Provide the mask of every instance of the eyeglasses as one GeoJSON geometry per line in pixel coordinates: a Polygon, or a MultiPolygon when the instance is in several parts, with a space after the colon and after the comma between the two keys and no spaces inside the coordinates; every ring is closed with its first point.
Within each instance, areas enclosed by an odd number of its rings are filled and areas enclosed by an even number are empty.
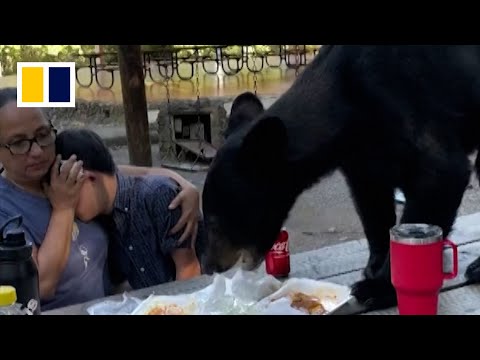
{"type": "Polygon", "coordinates": [[[51,145],[55,142],[57,130],[53,127],[43,133],[38,135],[34,138],[26,139],[19,140],[9,144],[4,145],[0,144],[0,147],[8,148],[12,155],[22,155],[26,154],[30,151],[32,146],[34,142],[39,146],[43,148],[51,145]]]}

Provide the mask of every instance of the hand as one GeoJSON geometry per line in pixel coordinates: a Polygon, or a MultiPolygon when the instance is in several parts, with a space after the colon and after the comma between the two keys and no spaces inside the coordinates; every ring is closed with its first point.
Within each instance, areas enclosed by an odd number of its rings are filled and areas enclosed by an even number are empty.
{"type": "Polygon", "coordinates": [[[169,209],[174,209],[181,205],[182,210],[182,214],[176,225],[171,229],[170,234],[175,234],[183,228],[186,227],[179,241],[181,243],[191,236],[192,241],[192,247],[194,250],[198,229],[198,223],[200,216],[200,194],[196,187],[188,181],[185,180],[180,183],[182,190],[169,205],[169,209]]]}
{"type": "Polygon", "coordinates": [[[52,208],[56,210],[75,209],[79,199],[80,190],[85,178],[82,167],[82,161],[76,161],[76,156],[72,155],[68,160],[61,165],[61,157],[57,156],[54,164],[50,170],[50,184],[44,183],[43,185],[45,193],[50,201],[52,208]]]}

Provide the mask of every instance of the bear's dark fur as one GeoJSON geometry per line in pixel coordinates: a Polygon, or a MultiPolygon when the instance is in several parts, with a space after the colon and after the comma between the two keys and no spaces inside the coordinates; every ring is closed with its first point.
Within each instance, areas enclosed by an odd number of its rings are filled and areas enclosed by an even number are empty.
{"type": "MultiPolygon", "coordinates": [[[[477,150],[480,142],[480,46],[396,46],[324,45],[319,53],[289,89],[270,108],[259,112],[230,134],[224,146],[219,150],[206,179],[203,194],[203,209],[209,236],[206,266],[211,271],[222,271],[235,264],[241,251],[250,255],[250,267],[257,265],[272,245],[298,196],[324,176],[338,168],[345,175],[369,244],[370,256],[364,272],[365,279],[353,285],[352,294],[371,310],[396,305],[396,298],[390,279],[389,255],[389,229],[396,224],[394,189],[401,188],[407,200],[401,222],[439,224],[446,236],[450,232],[471,173],[468,155],[477,150]]],[[[466,276],[472,281],[480,281],[480,260],[469,266],[466,276]]],[[[476,167],[479,172],[478,157],[476,167]]]]}
{"type": "Polygon", "coordinates": [[[227,129],[224,133],[224,138],[227,139],[235,132],[242,127],[250,123],[259,115],[264,111],[264,107],[262,103],[258,97],[254,94],[250,92],[244,92],[235,98],[232,105],[228,121],[227,129]]]}

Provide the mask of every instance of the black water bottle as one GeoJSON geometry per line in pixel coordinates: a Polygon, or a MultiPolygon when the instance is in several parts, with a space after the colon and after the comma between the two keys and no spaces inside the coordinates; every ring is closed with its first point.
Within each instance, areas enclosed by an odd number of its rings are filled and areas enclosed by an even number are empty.
{"type": "Polygon", "coordinates": [[[8,220],[0,229],[0,285],[10,285],[16,288],[17,294],[17,300],[28,313],[36,315],[40,314],[39,280],[37,267],[32,257],[32,243],[26,241],[25,234],[21,227],[23,219],[20,215],[8,220]]]}

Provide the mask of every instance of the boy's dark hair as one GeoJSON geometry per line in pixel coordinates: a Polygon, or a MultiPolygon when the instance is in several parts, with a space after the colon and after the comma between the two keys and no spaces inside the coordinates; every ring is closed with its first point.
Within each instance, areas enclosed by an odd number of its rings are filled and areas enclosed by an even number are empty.
{"type": "Polygon", "coordinates": [[[113,158],[108,148],[100,136],[93,131],[88,129],[68,129],[62,131],[57,135],[56,144],[56,152],[61,155],[63,160],[67,160],[71,155],[75,154],[78,160],[83,160],[83,169],[95,171],[111,175],[115,174],[116,168],[113,158]]]}

